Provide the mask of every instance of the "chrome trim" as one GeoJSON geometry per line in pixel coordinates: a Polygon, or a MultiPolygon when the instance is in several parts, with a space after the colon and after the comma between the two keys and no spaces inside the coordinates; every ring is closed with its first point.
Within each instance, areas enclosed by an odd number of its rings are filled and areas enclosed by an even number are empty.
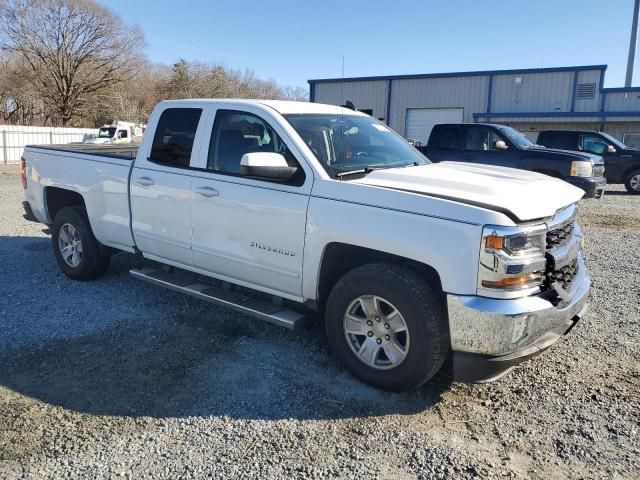
{"type": "Polygon", "coordinates": [[[560,228],[573,221],[577,216],[578,212],[578,208],[577,204],[573,204],[557,212],[550,220],[546,222],[547,228],[551,231],[560,228]]]}
{"type": "Polygon", "coordinates": [[[572,300],[557,307],[539,296],[530,296],[509,300],[470,296],[447,295],[451,344],[453,351],[496,356],[506,355],[529,346],[540,348],[546,347],[555,334],[558,338],[572,325],[574,317],[586,307],[591,280],[587,273],[581,256],[578,255],[579,270],[569,295],[572,300]]]}
{"type": "Polygon", "coordinates": [[[571,263],[578,255],[582,238],[582,232],[578,223],[576,222],[572,233],[565,243],[562,244],[557,247],[547,251],[547,255],[551,258],[552,262],[549,266],[551,270],[557,270],[571,263]]]}

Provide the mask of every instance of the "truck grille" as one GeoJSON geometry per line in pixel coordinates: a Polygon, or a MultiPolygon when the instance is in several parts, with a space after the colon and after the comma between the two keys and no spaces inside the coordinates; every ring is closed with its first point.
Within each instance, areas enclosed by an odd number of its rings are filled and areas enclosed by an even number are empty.
{"type": "Polygon", "coordinates": [[[563,226],[549,231],[546,235],[546,246],[547,250],[551,250],[560,246],[570,239],[574,229],[574,223],[570,222],[563,226]]]}
{"type": "MultiPolygon", "coordinates": [[[[570,290],[579,270],[579,263],[578,256],[570,259],[562,259],[561,268],[556,267],[556,259],[558,254],[567,243],[576,241],[575,234],[580,235],[580,231],[575,216],[576,212],[574,206],[573,213],[569,212],[570,216],[559,223],[550,222],[549,229],[546,235],[546,245],[547,267],[543,284],[543,296],[553,304],[557,306],[561,303],[561,299],[553,287],[554,285],[559,286],[566,291],[570,290]]],[[[566,210],[558,215],[566,215],[566,210]]]]}
{"type": "Polygon", "coordinates": [[[594,166],[593,171],[593,176],[596,177],[601,177],[604,175],[605,167],[601,165],[597,165],[599,166],[594,166]]]}
{"type": "Polygon", "coordinates": [[[571,263],[559,269],[552,271],[548,274],[548,279],[550,284],[554,282],[559,282],[563,289],[569,290],[573,281],[578,273],[578,262],[575,258],[571,263]]]}

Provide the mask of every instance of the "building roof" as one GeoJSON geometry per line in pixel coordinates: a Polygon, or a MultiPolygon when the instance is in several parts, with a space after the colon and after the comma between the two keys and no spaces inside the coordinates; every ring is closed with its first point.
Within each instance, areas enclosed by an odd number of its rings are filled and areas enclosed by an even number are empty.
{"type": "Polygon", "coordinates": [[[401,75],[379,76],[358,77],[336,78],[314,79],[308,80],[308,84],[323,83],[348,82],[364,81],[387,80],[418,79],[439,78],[458,77],[517,74],[534,74],[564,72],[571,72],[589,70],[606,70],[607,65],[586,65],[582,66],[557,67],[539,68],[517,69],[460,72],[444,73],[415,74],[401,75]]]}

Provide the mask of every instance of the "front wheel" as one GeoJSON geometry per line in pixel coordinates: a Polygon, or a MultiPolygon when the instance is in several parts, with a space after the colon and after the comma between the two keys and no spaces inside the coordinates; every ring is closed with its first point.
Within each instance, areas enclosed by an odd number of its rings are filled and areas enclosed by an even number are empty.
{"type": "Polygon", "coordinates": [[[629,193],[636,194],[640,194],[640,169],[638,169],[633,171],[625,177],[624,182],[626,188],[629,193]]]}
{"type": "Polygon", "coordinates": [[[107,269],[110,263],[110,257],[97,240],[93,234],[86,213],[81,207],[73,206],[61,209],[56,215],[52,228],[52,240],[54,252],[57,262],[63,272],[69,277],[76,280],[89,280],[101,276],[107,269]]]}
{"type": "Polygon", "coordinates": [[[346,274],[334,287],[329,297],[325,314],[325,323],[329,342],[337,358],[354,376],[375,387],[391,391],[408,391],[419,387],[436,374],[445,362],[449,349],[449,339],[443,300],[437,291],[413,271],[403,267],[389,264],[370,264],[358,268],[346,274]]]}

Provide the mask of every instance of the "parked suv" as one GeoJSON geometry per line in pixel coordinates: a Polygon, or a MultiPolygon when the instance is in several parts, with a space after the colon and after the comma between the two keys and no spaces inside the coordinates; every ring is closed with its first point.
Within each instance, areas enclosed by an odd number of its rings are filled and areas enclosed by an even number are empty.
{"type": "Polygon", "coordinates": [[[419,149],[433,162],[454,161],[493,165],[530,170],[561,179],[584,190],[587,198],[601,198],[607,181],[604,177],[604,161],[600,156],[584,152],[577,152],[544,148],[531,142],[525,135],[510,127],[496,124],[474,123],[472,124],[441,124],[434,126],[426,148],[419,149]]]}
{"type": "Polygon", "coordinates": [[[634,194],[640,194],[640,151],[627,146],[612,136],[604,132],[586,131],[573,131],[548,130],[539,132],[538,143],[547,147],[594,153],[603,157],[606,169],[605,177],[609,183],[624,183],[627,190],[634,194]]]}

